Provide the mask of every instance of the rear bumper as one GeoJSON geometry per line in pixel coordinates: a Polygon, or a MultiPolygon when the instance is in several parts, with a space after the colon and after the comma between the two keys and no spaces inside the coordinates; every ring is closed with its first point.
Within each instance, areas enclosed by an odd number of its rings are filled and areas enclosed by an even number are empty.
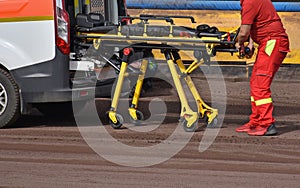
{"type": "Polygon", "coordinates": [[[46,62],[42,62],[34,65],[17,69],[10,71],[16,81],[20,89],[21,94],[23,103],[38,103],[61,102],[68,102],[74,100],[87,100],[93,98],[95,95],[96,77],[91,74],[86,74],[86,76],[74,79],[72,76],[70,69],[70,61],[68,56],[64,55],[57,49],[56,52],[56,57],[52,60],[46,62]]]}
{"type": "Polygon", "coordinates": [[[21,92],[23,100],[27,103],[43,103],[62,102],[66,102],[84,100],[89,100],[95,97],[95,87],[86,87],[84,88],[62,89],[50,91],[40,92],[21,92]]]}

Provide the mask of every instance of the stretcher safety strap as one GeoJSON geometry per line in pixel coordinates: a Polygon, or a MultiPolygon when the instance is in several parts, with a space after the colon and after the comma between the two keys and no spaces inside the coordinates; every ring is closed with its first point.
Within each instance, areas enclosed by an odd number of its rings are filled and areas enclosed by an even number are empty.
{"type": "Polygon", "coordinates": [[[272,103],[272,98],[264,98],[266,99],[262,99],[255,101],[256,106],[258,106],[266,104],[272,103]]]}

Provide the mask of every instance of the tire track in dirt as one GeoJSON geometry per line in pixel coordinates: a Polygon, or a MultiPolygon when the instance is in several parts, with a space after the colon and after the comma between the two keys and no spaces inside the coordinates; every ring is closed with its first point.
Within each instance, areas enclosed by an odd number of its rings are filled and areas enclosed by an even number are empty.
{"type": "MultiPolygon", "coordinates": [[[[105,160],[99,156],[86,144],[73,120],[69,119],[60,120],[48,118],[38,115],[25,116],[10,129],[2,129],[0,136],[0,187],[102,187],[106,188],[122,187],[126,188],[155,187],[161,188],[170,187],[259,187],[299,187],[300,183],[300,117],[289,114],[300,112],[300,104],[284,102],[291,98],[299,103],[300,97],[295,91],[296,83],[290,89],[284,84],[275,82],[273,86],[281,97],[276,102],[286,108],[277,108],[277,115],[279,135],[271,137],[249,137],[248,135],[235,133],[234,129],[245,121],[248,106],[245,102],[248,96],[247,90],[248,82],[227,82],[228,92],[228,110],[225,115],[225,122],[213,144],[205,152],[199,153],[198,147],[204,132],[202,127],[196,132],[183,150],[164,163],[142,168],[122,167],[105,160]]],[[[104,126],[113,137],[126,144],[134,146],[148,146],[158,144],[169,136],[178,125],[176,114],[176,110],[180,109],[177,96],[172,94],[173,97],[167,97],[167,105],[172,108],[168,113],[163,125],[153,131],[145,133],[138,133],[128,129],[114,130],[108,125],[104,126]]],[[[140,104],[142,109],[147,109],[147,100],[146,96],[140,104]]],[[[109,106],[109,102],[105,101],[102,106],[103,110],[109,106]]],[[[152,96],[148,96],[150,100],[152,96]]],[[[100,114],[100,118],[104,115],[100,114]]]]}

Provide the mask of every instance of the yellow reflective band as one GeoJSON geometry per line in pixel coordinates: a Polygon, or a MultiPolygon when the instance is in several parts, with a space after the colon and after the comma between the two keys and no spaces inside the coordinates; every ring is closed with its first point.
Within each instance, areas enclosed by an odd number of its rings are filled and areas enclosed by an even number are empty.
{"type": "Polygon", "coordinates": [[[251,96],[251,102],[255,102],[254,98],[255,97],[251,96]]]}
{"type": "Polygon", "coordinates": [[[275,39],[267,41],[267,43],[265,49],[266,54],[269,56],[271,55],[274,49],[276,42],[276,40],[275,39]]]}
{"type": "Polygon", "coordinates": [[[54,16],[31,16],[27,17],[20,17],[4,18],[0,18],[0,22],[22,22],[37,21],[43,21],[54,20],[54,16]]]}
{"type": "Polygon", "coordinates": [[[272,98],[265,98],[267,99],[263,99],[255,101],[256,106],[258,106],[266,104],[272,103],[272,98]]]}

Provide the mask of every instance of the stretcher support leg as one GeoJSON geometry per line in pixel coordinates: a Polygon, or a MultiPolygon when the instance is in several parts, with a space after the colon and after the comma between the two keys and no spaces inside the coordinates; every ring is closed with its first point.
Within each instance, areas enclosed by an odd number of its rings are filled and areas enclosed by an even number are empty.
{"type": "Polygon", "coordinates": [[[176,68],[174,61],[172,59],[171,52],[166,50],[164,52],[167,62],[169,68],[179,97],[181,104],[181,112],[180,117],[182,121],[183,126],[186,131],[191,132],[195,131],[198,121],[198,113],[193,111],[190,107],[182,85],[181,83],[180,76],[177,71],[176,68]]]}
{"type": "Polygon", "coordinates": [[[126,76],[126,71],[128,64],[128,57],[131,52],[130,53],[130,49],[126,48],[128,49],[124,49],[124,53],[122,61],[120,70],[117,81],[116,87],[114,92],[110,110],[108,113],[109,122],[112,127],[116,129],[121,127],[124,121],[121,115],[119,114],[117,114],[117,109],[121,92],[124,80],[124,79],[126,76]]]}
{"type": "Polygon", "coordinates": [[[140,94],[142,89],[143,83],[147,69],[148,64],[148,60],[144,58],[142,61],[141,67],[140,69],[140,73],[137,80],[135,90],[133,96],[131,105],[129,109],[129,114],[133,123],[138,124],[140,120],[143,120],[144,118],[143,114],[138,109],[137,111],[138,105],[138,101],[140,97],[140,94]]]}
{"type": "Polygon", "coordinates": [[[195,61],[186,69],[177,51],[172,51],[172,56],[173,54],[174,59],[178,66],[182,76],[184,77],[184,79],[188,86],[196,102],[197,103],[199,116],[202,118],[207,117],[207,121],[208,127],[212,127],[215,126],[217,120],[216,119],[218,114],[218,110],[211,107],[204,102],[201,97],[193,82],[191,77],[189,74],[194,70],[201,65],[203,61],[201,63],[199,59],[195,61]]]}

